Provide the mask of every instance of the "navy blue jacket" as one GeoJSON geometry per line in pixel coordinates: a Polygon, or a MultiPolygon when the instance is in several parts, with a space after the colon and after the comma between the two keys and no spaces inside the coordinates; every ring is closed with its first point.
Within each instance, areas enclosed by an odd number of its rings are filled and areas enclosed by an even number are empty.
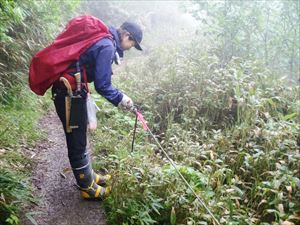
{"type": "Polygon", "coordinates": [[[85,65],[87,70],[87,76],[88,82],[94,82],[94,84],[96,91],[114,105],[117,106],[123,98],[122,92],[117,89],[113,86],[111,82],[112,70],[112,64],[115,58],[115,52],[117,51],[120,57],[123,57],[123,50],[120,45],[120,39],[116,29],[110,26],[110,32],[112,33],[114,41],[108,38],[104,38],[98,41],[94,44],[81,55],[79,61],[80,65],[85,65]]]}

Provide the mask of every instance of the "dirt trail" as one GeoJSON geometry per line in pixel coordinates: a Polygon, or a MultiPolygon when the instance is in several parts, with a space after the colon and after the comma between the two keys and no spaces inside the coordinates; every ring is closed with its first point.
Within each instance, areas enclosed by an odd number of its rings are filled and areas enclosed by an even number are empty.
{"type": "MultiPolygon", "coordinates": [[[[32,212],[32,216],[38,225],[106,225],[104,211],[101,207],[101,202],[86,201],[82,200],[77,189],[74,184],[75,182],[72,172],[64,172],[65,178],[60,174],[66,168],[70,168],[65,140],[61,123],[55,113],[51,113],[41,119],[40,123],[41,129],[46,131],[48,135],[48,138],[39,142],[36,148],[36,156],[34,156],[34,161],[38,162],[34,170],[31,178],[35,188],[34,195],[42,200],[38,202],[38,205],[34,205],[24,210],[28,213],[32,212]]],[[[23,225],[31,225],[33,224],[25,215],[21,223],[23,225]]]]}

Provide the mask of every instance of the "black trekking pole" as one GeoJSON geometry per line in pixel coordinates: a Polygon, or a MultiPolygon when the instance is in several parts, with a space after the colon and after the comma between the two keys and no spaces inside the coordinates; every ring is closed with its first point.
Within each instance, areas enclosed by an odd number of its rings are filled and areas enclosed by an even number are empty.
{"type": "Polygon", "coordinates": [[[136,116],[134,128],[133,136],[132,145],[131,152],[133,152],[134,148],[135,137],[136,133],[137,123],[138,117],[137,113],[137,109],[135,108],[133,111],[133,112],[136,116]]]}

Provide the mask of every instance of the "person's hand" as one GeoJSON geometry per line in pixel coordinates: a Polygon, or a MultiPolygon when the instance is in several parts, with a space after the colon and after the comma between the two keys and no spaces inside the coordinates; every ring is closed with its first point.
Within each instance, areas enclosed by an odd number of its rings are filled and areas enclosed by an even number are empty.
{"type": "Polygon", "coordinates": [[[118,105],[118,107],[119,107],[124,110],[130,111],[134,111],[134,106],[133,102],[131,98],[124,94],[123,93],[123,97],[121,101],[118,105]]]}

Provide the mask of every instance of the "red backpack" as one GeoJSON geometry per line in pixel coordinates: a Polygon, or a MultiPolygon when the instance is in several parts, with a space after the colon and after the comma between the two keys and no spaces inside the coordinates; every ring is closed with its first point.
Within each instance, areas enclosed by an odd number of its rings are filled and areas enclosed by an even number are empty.
{"type": "Polygon", "coordinates": [[[69,21],[69,22],[63,32],[59,34],[56,38],[50,45],[39,52],[33,57],[30,65],[29,78],[29,85],[32,91],[39,95],[43,95],[71,64],[78,60],[81,54],[97,41],[105,37],[112,37],[107,26],[102,21],[95,17],[91,16],[79,16],[69,21]]]}

